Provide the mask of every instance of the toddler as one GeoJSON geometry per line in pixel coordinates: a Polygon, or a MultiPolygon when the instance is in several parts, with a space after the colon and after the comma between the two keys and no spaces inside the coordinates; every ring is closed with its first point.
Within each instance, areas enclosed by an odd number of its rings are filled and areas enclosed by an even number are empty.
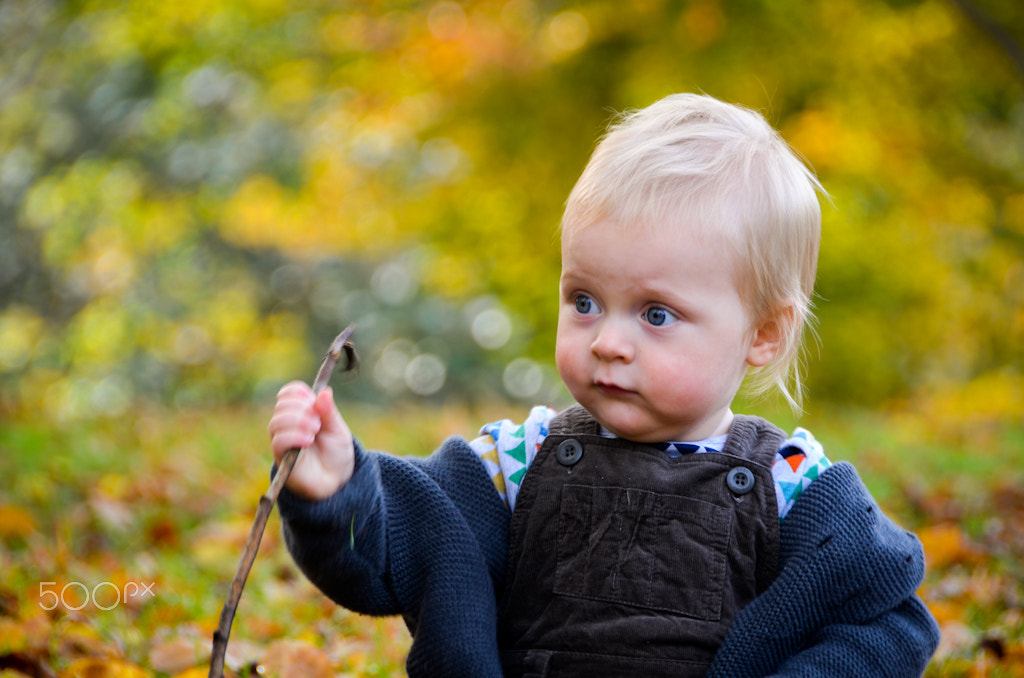
{"type": "Polygon", "coordinates": [[[451,437],[430,458],[398,458],[357,445],[327,390],[317,397],[298,381],[282,388],[269,427],[275,459],[292,447],[305,448],[279,500],[287,545],[304,574],[337,603],[365,614],[403,614],[414,638],[407,662],[409,676],[920,676],[938,641],[937,625],[915,593],[925,569],[919,541],[884,517],[849,463],[831,464],[813,435],[799,428],[790,437],[765,420],[733,413],[730,405],[745,379],[755,393],[777,388],[796,406],[801,397],[797,360],[802,329],[809,321],[820,234],[819,183],[759,114],[706,96],[679,94],[618,118],[600,143],[568,200],[562,222],[562,269],[555,359],[559,373],[577,404],[560,413],[536,406],[523,423],[487,424],[473,442],[451,437]]]}

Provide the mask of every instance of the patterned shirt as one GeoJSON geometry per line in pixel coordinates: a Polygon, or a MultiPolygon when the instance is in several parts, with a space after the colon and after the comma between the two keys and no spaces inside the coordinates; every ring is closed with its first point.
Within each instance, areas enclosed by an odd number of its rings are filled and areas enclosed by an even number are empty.
{"type": "MultiPolygon", "coordinates": [[[[525,422],[516,424],[507,419],[488,424],[481,428],[479,437],[470,442],[470,446],[480,459],[506,505],[513,511],[522,479],[548,434],[548,425],[558,412],[548,407],[538,406],[531,410],[525,422]]],[[[777,452],[772,469],[780,520],[785,517],[801,494],[821,473],[831,465],[818,441],[805,429],[797,428],[791,437],[782,444],[777,452]]],[[[723,435],[694,442],[670,442],[654,445],[673,458],[688,454],[718,453],[722,451],[727,437],[723,435]]],[[[602,436],[615,437],[609,432],[602,429],[602,436]]]]}

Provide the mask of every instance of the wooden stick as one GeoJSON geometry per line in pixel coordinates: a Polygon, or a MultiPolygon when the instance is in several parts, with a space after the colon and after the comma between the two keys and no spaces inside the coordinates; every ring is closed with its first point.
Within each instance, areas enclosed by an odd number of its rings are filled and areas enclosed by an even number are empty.
{"type": "MultiPolygon", "coordinates": [[[[298,447],[287,450],[279,465],[277,472],[265,494],[260,498],[254,522],[244,551],[221,614],[218,628],[214,633],[209,678],[223,678],[225,659],[230,631],[243,588],[255,558],[272,509],[301,452],[298,447]]],[[[352,370],[357,361],[355,351],[349,339],[356,327],[351,324],[337,336],[331,344],[321,364],[313,385],[314,394],[319,394],[327,385],[331,375],[342,353],[346,353],[347,363],[342,371],[352,370]]]]}

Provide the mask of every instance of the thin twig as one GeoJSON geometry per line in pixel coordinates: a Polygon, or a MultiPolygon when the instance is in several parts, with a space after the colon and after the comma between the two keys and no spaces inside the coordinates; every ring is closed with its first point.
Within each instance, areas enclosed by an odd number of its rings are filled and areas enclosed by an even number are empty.
{"type": "MultiPolygon", "coordinates": [[[[254,522],[244,551],[220,617],[219,626],[214,633],[209,678],[223,678],[226,652],[233,619],[248,575],[254,561],[268,520],[278,496],[293,469],[301,450],[293,447],[286,452],[266,493],[260,498],[254,522]]],[[[314,393],[319,394],[327,385],[334,368],[344,351],[347,361],[342,370],[347,371],[353,368],[357,361],[354,348],[349,339],[356,326],[350,325],[337,336],[331,344],[321,364],[313,385],[314,393]]]]}

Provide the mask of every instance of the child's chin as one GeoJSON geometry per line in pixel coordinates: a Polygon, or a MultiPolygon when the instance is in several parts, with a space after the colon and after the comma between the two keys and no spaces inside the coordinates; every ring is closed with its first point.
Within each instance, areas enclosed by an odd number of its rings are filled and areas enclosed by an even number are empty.
{"type": "Polygon", "coordinates": [[[598,405],[593,409],[587,408],[597,421],[606,429],[618,437],[640,442],[644,442],[651,434],[651,428],[633,408],[621,403],[614,403],[609,406],[598,405]]]}

